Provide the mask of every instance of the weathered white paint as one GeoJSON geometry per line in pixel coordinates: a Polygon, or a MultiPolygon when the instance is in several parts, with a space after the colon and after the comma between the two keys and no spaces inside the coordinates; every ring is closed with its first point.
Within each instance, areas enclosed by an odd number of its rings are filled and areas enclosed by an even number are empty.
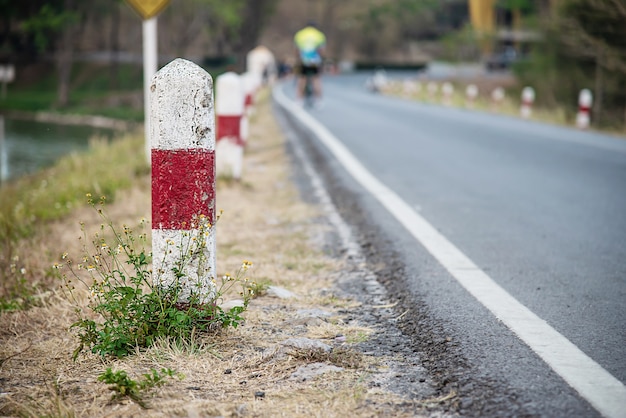
{"type": "Polygon", "coordinates": [[[215,142],[215,125],[212,86],[212,80],[210,75],[200,67],[189,61],[178,58],[161,69],[153,78],[150,87],[150,136],[152,143],[152,148],[167,149],[178,149],[201,148],[214,150],[215,142]]]}
{"type": "Polygon", "coordinates": [[[474,84],[470,84],[466,86],[466,102],[468,107],[472,108],[474,105],[479,93],[479,91],[478,87],[474,84]]]}
{"type": "Polygon", "coordinates": [[[215,111],[217,116],[223,115],[232,116],[242,116],[244,109],[245,93],[242,78],[234,72],[226,72],[217,77],[215,83],[215,111]]]}

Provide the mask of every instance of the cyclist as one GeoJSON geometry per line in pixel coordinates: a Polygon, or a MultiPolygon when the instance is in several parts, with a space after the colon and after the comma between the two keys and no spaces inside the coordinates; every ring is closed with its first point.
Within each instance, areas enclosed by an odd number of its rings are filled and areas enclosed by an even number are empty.
{"type": "Polygon", "coordinates": [[[316,100],[318,107],[321,103],[322,90],[320,74],[322,69],[324,49],[326,42],[326,38],[323,32],[319,30],[314,22],[309,22],[307,26],[297,32],[294,37],[294,42],[296,46],[298,54],[298,60],[297,71],[298,75],[297,86],[297,97],[299,103],[303,103],[305,86],[306,86],[307,77],[311,77],[313,89],[313,94],[316,100]]]}

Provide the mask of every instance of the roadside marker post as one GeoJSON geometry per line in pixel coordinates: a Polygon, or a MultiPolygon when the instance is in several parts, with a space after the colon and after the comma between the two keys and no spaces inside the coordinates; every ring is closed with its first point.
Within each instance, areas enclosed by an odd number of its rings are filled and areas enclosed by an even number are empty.
{"type": "Polygon", "coordinates": [[[244,116],[244,109],[245,95],[242,78],[234,72],[227,72],[217,77],[215,84],[216,97],[215,106],[217,131],[216,144],[216,175],[229,175],[238,180],[241,178],[243,163],[243,154],[244,142],[241,134],[242,120],[244,116]]]}
{"type": "Polygon", "coordinates": [[[274,56],[268,48],[262,45],[260,45],[248,52],[246,59],[246,67],[247,71],[258,75],[262,85],[271,85],[275,82],[277,74],[276,61],[274,56]]]}
{"type": "Polygon", "coordinates": [[[498,110],[504,100],[505,96],[505,90],[501,87],[497,87],[493,89],[491,93],[492,105],[493,110],[498,110]]]}
{"type": "Polygon", "coordinates": [[[593,101],[593,97],[592,92],[588,89],[584,89],[580,91],[578,101],[578,111],[576,119],[576,124],[577,128],[581,129],[585,129],[589,128],[590,122],[590,112],[593,101]]]}
{"type": "Polygon", "coordinates": [[[525,87],[522,91],[521,97],[521,101],[520,114],[522,118],[527,119],[531,117],[532,113],[532,106],[534,102],[535,98],[535,90],[531,87],[525,87]]]}
{"type": "Polygon", "coordinates": [[[442,86],[442,101],[444,105],[449,106],[450,106],[452,101],[452,97],[454,93],[454,87],[452,83],[448,82],[444,82],[442,86]]]}
{"type": "Polygon", "coordinates": [[[154,75],[150,87],[150,133],[152,168],[152,223],[153,275],[155,285],[165,289],[180,284],[179,304],[211,302],[215,294],[215,160],[215,124],[213,100],[213,81],[208,73],[192,62],[179,58],[169,63],[154,75]],[[183,273],[180,279],[176,271],[183,273]]]}
{"type": "Polygon", "coordinates": [[[466,88],[466,107],[471,108],[475,107],[474,106],[479,93],[479,91],[478,87],[474,84],[469,84],[466,88]]]}
{"type": "Polygon", "coordinates": [[[242,77],[244,89],[245,97],[244,107],[246,116],[251,116],[254,112],[254,106],[255,98],[257,91],[260,86],[261,79],[259,75],[252,72],[248,71],[243,73],[241,77],[242,77]]]}

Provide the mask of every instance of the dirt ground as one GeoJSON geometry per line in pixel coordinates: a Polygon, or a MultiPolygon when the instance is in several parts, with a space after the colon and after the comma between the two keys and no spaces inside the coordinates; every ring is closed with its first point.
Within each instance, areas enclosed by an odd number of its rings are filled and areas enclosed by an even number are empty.
{"type": "MultiPolygon", "coordinates": [[[[214,335],[199,335],[195,345],[183,348],[164,341],[126,358],[114,360],[87,353],[72,362],[72,353],[78,343],[68,327],[77,319],[72,305],[58,289],[41,295],[41,306],[25,311],[0,314],[0,412],[1,416],[100,417],[223,417],[376,417],[448,416],[458,399],[456,393],[438,393],[397,325],[402,314],[394,310],[384,290],[359,256],[349,255],[336,236],[337,225],[330,222],[328,209],[311,202],[296,187],[294,165],[300,164],[287,150],[285,137],[277,127],[267,93],[261,97],[251,121],[251,135],[245,151],[242,181],[217,180],[217,208],[225,211],[217,225],[217,275],[235,271],[245,259],[254,263],[250,279],[274,287],[252,300],[243,326],[214,335]],[[110,388],[96,378],[108,368],[126,371],[134,380],[153,369],[169,368],[177,374],[163,386],[144,393],[145,408],[129,398],[113,399],[110,388]],[[312,349],[318,344],[325,344],[323,350],[312,349]]],[[[91,208],[84,207],[66,219],[51,225],[26,247],[44,264],[52,265],[62,253],[80,254],[80,221],[84,222],[88,231],[97,231],[101,221],[91,208]]],[[[150,215],[150,180],[147,176],[105,208],[114,223],[135,226],[150,215]]]]}

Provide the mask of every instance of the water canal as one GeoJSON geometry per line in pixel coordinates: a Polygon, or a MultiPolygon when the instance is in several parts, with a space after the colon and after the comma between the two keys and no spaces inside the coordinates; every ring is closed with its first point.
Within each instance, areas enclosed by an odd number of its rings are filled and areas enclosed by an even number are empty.
{"type": "Polygon", "coordinates": [[[86,126],[67,125],[9,118],[0,116],[0,130],[4,124],[4,140],[2,140],[2,133],[0,133],[0,181],[5,182],[35,172],[52,165],[60,158],[70,153],[83,151],[89,148],[90,139],[97,137],[109,139],[113,138],[115,131],[111,129],[97,128],[86,126]]]}

